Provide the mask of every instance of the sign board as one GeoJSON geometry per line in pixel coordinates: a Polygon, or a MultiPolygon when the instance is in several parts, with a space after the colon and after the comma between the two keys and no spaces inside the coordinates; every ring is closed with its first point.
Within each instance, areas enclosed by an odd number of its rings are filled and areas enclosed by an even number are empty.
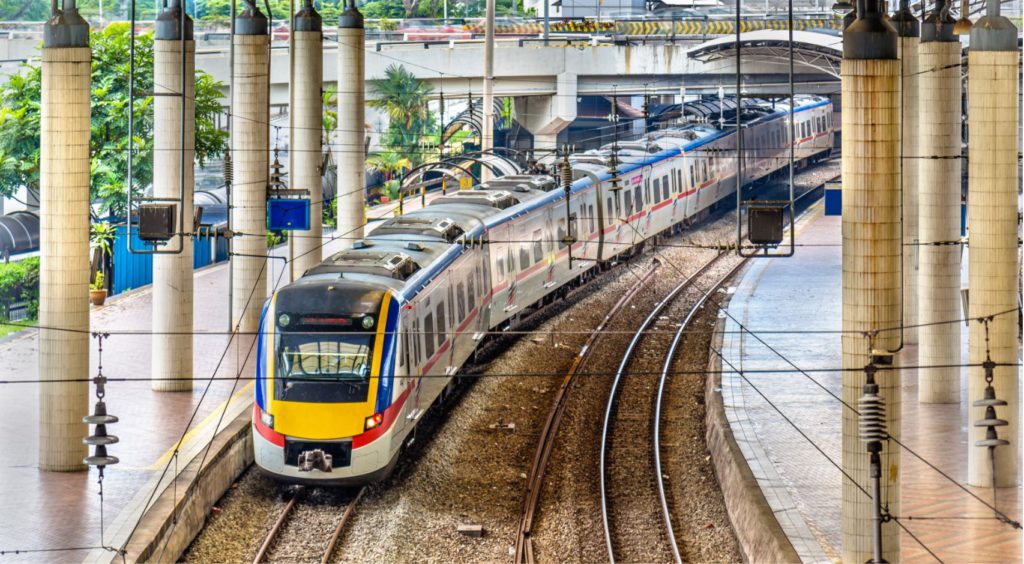
{"type": "Polygon", "coordinates": [[[470,190],[472,187],[472,178],[468,177],[460,177],[459,182],[459,186],[460,190],[470,190]]]}

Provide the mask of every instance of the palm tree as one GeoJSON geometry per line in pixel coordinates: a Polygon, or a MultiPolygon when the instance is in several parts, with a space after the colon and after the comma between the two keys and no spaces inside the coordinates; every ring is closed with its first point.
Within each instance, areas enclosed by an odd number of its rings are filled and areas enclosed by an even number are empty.
{"type": "Polygon", "coordinates": [[[385,181],[390,181],[395,175],[412,168],[412,164],[410,160],[399,153],[391,150],[376,152],[367,157],[366,164],[368,169],[378,171],[385,175],[385,181]]]}
{"type": "Polygon", "coordinates": [[[366,103],[371,107],[381,110],[388,115],[390,126],[385,145],[391,150],[403,155],[412,163],[422,162],[419,151],[419,138],[430,130],[433,117],[428,107],[428,95],[433,90],[430,84],[419,80],[401,65],[390,65],[385,72],[386,78],[372,81],[370,86],[373,99],[366,103]]]}
{"type": "Polygon", "coordinates": [[[382,191],[390,198],[400,197],[401,185],[401,179],[391,182],[394,177],[409,169],[413,166],[409,159],[394,151],[388,150],[376,152],[368,156],[366,160],[366,164],[368,169],[381,172],[385,177],[385,182],[382,191]]]}

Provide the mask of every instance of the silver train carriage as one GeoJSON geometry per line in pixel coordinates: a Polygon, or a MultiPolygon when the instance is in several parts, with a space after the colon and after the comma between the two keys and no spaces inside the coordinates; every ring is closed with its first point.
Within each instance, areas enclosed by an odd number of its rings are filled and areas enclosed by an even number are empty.
{"type": "MultiPolygon", "coordinates": [[[[363,240],[330,257],[295,282],[277,291],[264,305],[259,340],[253,428],[255,460],[260,469],[281,481],[346,485],[376,481],[389,474],[410,434],[488,332],[515,323],[517,316],[589,273],[596,266],[629,252],[646,239],[698,217],[716,203],[736,193],[735,133],[705,124],[691,124],[652,132],[639,141],[620,144],[618,174],[621,190],[610,192],[609,147],[570,156],[574,173],[567,220],[565,192],[547,175],[507,176],[434,199],[426,208],[382,222],[363,240]],[[565,236],[573,237],[571,269],[565,236]]],[[[751,118],[744,131],[744,179],[750,183],[788,165],[788,104],[763,104],[744,109],[751,118]]],[[[801,96],[796,101],[796,157],[804,161],[831,151],[833,140],[832,105],[826,98],[801,96]]]]}

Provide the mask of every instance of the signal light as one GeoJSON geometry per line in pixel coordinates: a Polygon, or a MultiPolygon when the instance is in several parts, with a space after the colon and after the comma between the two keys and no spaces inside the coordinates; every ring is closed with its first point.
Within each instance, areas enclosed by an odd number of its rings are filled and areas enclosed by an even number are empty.
{"type": "Polygon", "coordinates": [[[364,431],[368,431],[373,429],[377,427],[383,423],[383,413],[376,413],[371,416],[366,418],[364,427],[364,431]]]}

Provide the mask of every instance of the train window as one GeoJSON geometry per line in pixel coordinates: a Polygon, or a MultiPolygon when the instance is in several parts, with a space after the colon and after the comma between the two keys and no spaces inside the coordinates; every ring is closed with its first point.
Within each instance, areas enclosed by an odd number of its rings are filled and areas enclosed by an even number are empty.
{"type": "Polygon", "coordinates": [[[520,267],[520,271],[526,270],[531,264],[530,260],[529,251],[526,242],[520,242],[519,253],[520,267]]]}
{"type": "Polygon", "coordinates": [[[660,179],[654,179],[653,184],[654,193],[652,203],[658,203],[661,199],[660,194],[661,196],[661,183],[660,179]]]}
{"type": "Polygon", "coordinates": [[[456,296],[458,320],[464,320],[466,317],[465,290],[464,283],[458,282],[456,290],[456,296]]]}
{"type": "Polygon", "coordinates": [[[503,258],[499,257],[496,262],[497,262],[497,267],[499,278],[505,278],[505,266],[503,258]]]}
{"type": "MultiPolygon", "coordinates": [[[[650,179],[646,179],[644,184],[646,195],[645,201],[649,203],[652,202],[651,189],[651,184],[650,179]]],[[[640,209],[642,206],[637,205],[637,209],[640,209]]]]}
{"type": "Polygon", "coordinates": [[[564,239],[566,235],[565,220],[564,218],[560,218],[557,223],[557,240],[558,238],[557,247],[559,250],[565,247],[564,239]]]}
{"type": "Polygon", "coordinates": [[[668,199],[670,196],[669,189],[670,191],[669,182],[670,184],[669,177],[666,173],[662,178],[663,199],[668,199]]]}
{"type": "Polygon", "coordinates": [[[588,208],[589,210],[589,232],[593,234],[596,230],[596,220],[595,209],[593,204],[589,204],[588,208]]]}
{"type": "Polygon", "coordinates": [[[467,279],[467,302],[468,310],[471,312],[475,307],[476,296],[475,292],[474,277],[472,276],[467,279]]]}
{"type": "Polygon", "coordinates": [[[543,231],[539,229],[533,231],[532,237],[533,243],[532,245],[533,249],[533,263],[539,263],[543,258],[543,253],[542,242],[544,239],[543,231]]]}
{"type": "Polygon", "coordinates": [[[676,185],[677,193],[683,193],[683,185],[682,174],[680,170],[676,168],[676,185]]]}
{"type": "Polygon", "coordinates": [[[635,204],[634,202],[635,211],[638,212],[642,211],[644,203],[643,200],[643,195],[640,187],[635,188],[635,204]]]}
{"type": "Polygon", "coordinates": [[[410,354],[408,336],[408,332],[403,332],[401,337],[401,341],[402,353],[398,355],[398,365],[400,368],[406,365],[405,358],[410,354]]]}
{"type": "Polygon", "coordinates": [[[692,163],[689,167],[690,185],[691,189],[696,187],[696,181],[694,171],[694,166],[692,163]]]}
{"type": "Polygon", "coordinates": [[[633,206],[633,199],[628,192],[623,196],[624,202],[624,219],[628,219],[632,214],[633,206]]]}
{"type": "Polygon", "coordinates": [[[476,269],[477,281],[477,288],[482,292],[484,291],[485,287],[484,269],[481,265],[477,265],[476,269]]]}
{"type": "Polygon", "coordinates": [[[438,304],[436,309],[437,317],[437,344],[439,348],[445,342],[447,335],[446,335],[448,328],[446,322],[445,305],[443,301],[438,304]]]}
{"type": "Polygon", "coordinates": [[[709,177],[708,178],[707,161],[703,160],[701,164],[702,164],[702,174],[703,182],[707,182],[709,177]]]}
{"type": "Polygon", "coordinates": [[[607,219],[607,225],[611,225],[613,218],[612,198],[608,196],[607,200],[607,204],[605,210],[605,216],[607,219]]]}
{"type": "Polygon", "coordinates": [[[433,314],[428,312],[424,319],[424,326],[423,331],[425,347],[425,356],[427,360],[433,356],[435,349],[435,341],[434,343],[435,336],[433,314]]]}

